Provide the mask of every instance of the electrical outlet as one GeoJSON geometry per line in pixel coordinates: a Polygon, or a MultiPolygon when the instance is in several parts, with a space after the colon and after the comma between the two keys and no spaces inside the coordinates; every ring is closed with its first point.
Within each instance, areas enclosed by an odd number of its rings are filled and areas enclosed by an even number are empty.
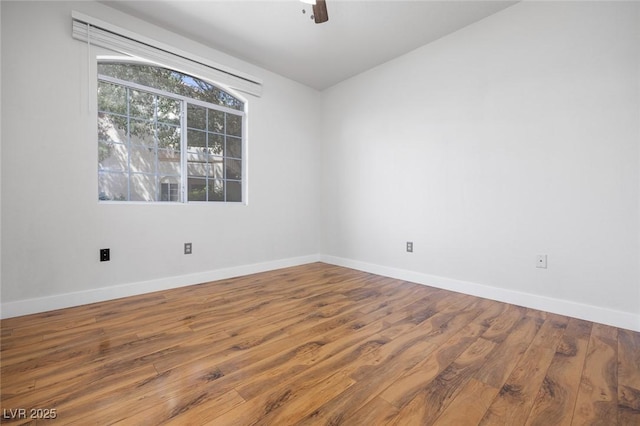
{"type": "Polygon", "coordinates": [[[100,249],[100,262],[110,261],[110,249],[108,248],[104,249],[100,249]]]}
{"type": "Polygon", "coordinates": [[[409,252],[413,252],[413,242],[407,242],[406,245],[406,251],[409,252]]]}
{"type": "Polygon", "coordinates": [[[547,255],[537,255],[536,260],[536,267],[546,269],[547,267],[547,255]]]}
{"type": "Polygon", "coordinates": [[[184,246],[184,253],[185,255],[190,254],[192,254],[192,243],[185,243],[184,246]]]}

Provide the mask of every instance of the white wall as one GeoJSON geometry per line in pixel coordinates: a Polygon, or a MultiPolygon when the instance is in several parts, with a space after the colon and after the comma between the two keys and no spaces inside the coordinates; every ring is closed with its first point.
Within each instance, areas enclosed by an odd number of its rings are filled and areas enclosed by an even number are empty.
{"type": "Polygon", "coordinates": [[[215,271],[243,272],[306,261],[317,256],[319,236],[319,179],[317,121],[320,94],[316,91],[93,2],[1,2],[2,11],[2,292],[5,316],[129,294],[179,284],[187,284],[219,276],[215,271]],[[97,154],[95,138],[95,110],[88,111],[87,45],[71,38],[71,12],[72,8],[261,78],[265,84],[261,99],[247,95],[249,116],[248,204],[130,205],[99,205],[97,198],[97,154]],[[111,248],[111,262],[99,263],[97,251],[105,247],[111,248]],[[182,252],[184,242],[193,242],[193,255],[185,256],[182,252]]]}
{"type": "Polygon", "coordinates": [[[545,308],[640,330],[639,170],[640,118],[640,3],[528,2],[516,5],[446,37],[331,88],[324,95],[323,189],[325,198],[323,252],[329,261],[421,281],[493,298],[545,308]],[[548,269],[535,269],[535,255],[548,254],[548,269]],[[405,241],[414,241],[414,254],[405,253],[405,241]]]}

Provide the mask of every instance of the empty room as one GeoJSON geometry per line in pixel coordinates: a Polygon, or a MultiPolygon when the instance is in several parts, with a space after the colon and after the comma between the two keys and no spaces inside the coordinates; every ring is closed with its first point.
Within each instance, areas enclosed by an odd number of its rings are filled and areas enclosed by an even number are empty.
{"type": "Polygon", "coordinates": [[[0,6],[0,223],[0,424],[226,425],[640,425],[640,1],[399,1],[395,0],[123,1],[1,1],[0,6]]]}

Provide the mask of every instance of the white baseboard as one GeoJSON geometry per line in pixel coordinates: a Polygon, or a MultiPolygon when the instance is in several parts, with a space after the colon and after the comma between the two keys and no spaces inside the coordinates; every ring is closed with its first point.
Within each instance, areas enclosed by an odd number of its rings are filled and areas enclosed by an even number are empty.
{"type": "Polygon", "coordinates": [[[522,292],[489,286],[481,284],[431,275],[413,271],[379,265],[335,256],[321,255],[320,260],[326,263],[346,267],[371,273],[466,294],[544,311],[586,320],[640,332],[640,315],[589,305],[522,292]]]}
{"type": "Polygon", "coordinates": [[[220,269],[179,276],[161,278],[145,281],[75,292],[17,301],[1,303],[0,318],[8,318],[60,309],[153,292],[247,275],[316,262],[320,260],[320,255],[301,256],[253,264],[220,269]]]}
{"type": "Polygon", "coordinates": [[[4,303],[0,305],[0,318],[8,318],[60,309],[186,286],[236,277],[321,261],[330,264],[346,267],[371,273],[503,302],[582,319],[640,332],[640,315],[589,305],[527,293],[500,288],[412,271],[327,255],[311,255],[226,268],[179,276],[169,277],[114,286],[4,303]]]}

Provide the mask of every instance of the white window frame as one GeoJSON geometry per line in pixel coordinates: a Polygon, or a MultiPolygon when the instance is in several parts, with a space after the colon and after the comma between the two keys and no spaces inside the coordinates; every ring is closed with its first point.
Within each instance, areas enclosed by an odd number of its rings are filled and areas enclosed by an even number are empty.
{"type": "MultiPolygon", "coordinates": [[[[190,74],[179,70],[141,58],[101,55],[97,55],[95,63],[95,82],[94,91],[97,107],[97,89],[99,81],[116,84],[178,100],[181,102],[181,115],[180,119],[181,139],[180,145],[181,165],[180,183],[181,187],[180,200],[176,201],[134,201],[98,200],[99,203],[116,204],[182,204],[235,205],[248,205],[248,195],[247,172],[248,167],[247,132],[248,127],[247,122],[247,100],[230,89],[224,87],[208,79],[197,76],[192,76],[208,83],[229,94],[243,102],[244,107],[242,111],[202,101],[129,81],[98,74],[98,63],[103,62],[120,62],[124,64],[139,64],[170,69],[185,74],[190,74]],[[241,201],[227,201],[225,192],[225,201],[202,201],[198,200],[192,201],[187,199],[188,192],[187,145],[188,141],[187,130],[187,104],[195,105],[228,113],[242,117],[242,127],[241,144],[242,148],[241,189],[241,201]]],[[[97,136],[98,132],[96,127],[96,148],[98,145],[97,136]]],[[[161,185],[159,180],[158,190],[161,195],[161,185]]],[[[97,108],[95,116],[97,119],[97,108]]]]}

